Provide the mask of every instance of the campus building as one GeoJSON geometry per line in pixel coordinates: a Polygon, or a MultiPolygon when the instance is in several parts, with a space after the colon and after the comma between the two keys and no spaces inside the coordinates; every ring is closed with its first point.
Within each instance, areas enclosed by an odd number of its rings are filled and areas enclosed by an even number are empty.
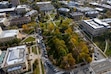
{"type": "Polygon", "coordinates": [[[55,9],[54,8],[54,7],[51,3],[51,1],[46,1],[48,2],[38,2],[36,3],[39,8],[40,11],[45,12],[49,12],[55,9]]]}
{"type": "Polygon", "coordinates": [[[6,18],[0,18],[0,26],[8,26],[8,19],[6,18]]]}
{"type": "Polygon", "coordinates": [[[19,14],[24,13],[30,11],[30,6],[26,5],[18,5],[16,9],[17,13],[19,14]]]}
{"type": "Polygon", "coordinates": [[[21,38],[20,35],[19,30],[5,30],[4,32],[0,26],[0,42],[4,42],[12,40],[16,38],[21,38]]]}
{"type": "Polygon", "coordinates": [[[11,4],[14,6],[16,6],[20,4],[20,1],[18,0],[11,0],[11,4]]]}
{"type": "Polygon", "coordinates": [[[10,25],[20,25],[25,24],[31,22],[31,18],[29,17],[23,16],[25,17],[20,17],[14,18],[10,20],[10,25]]]}
{"type": "Polygon", "coordinates": [[[84,31],[85,31],[91,35],[93,36],[97,36],[102,34],[108,30],[110,27],[111,29],[110,25],[104,22],[103,22],[100,20],[96,18],[95,19],[85,20],[82,21],[81,24],[80,24],[84,31]]]}
{"type": "Polygon", "coordinates": [[[28,70],[28,63],[27,59],[28,55],[27,56],[28,52],[26,45],[22,45],[22,46],[11,47],[7,49],[5,57],[3,63],[1,67],[3,70],[5,72],[9,74],[18,74],[23,73],[23,72],[28,70]]]}

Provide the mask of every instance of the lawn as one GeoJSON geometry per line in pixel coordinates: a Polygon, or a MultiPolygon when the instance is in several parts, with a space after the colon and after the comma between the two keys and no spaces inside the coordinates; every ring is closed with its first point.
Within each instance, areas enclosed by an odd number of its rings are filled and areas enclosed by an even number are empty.
{"type": "Polygon", "coordinates": [[[44,74],[44,67],[41,61],[42,73],[43,74],[44,74]]]}
{"type": "Polygon", "coordinates": [[[105,47],[105,39],[101,36],[99,37],[97,37],[93,38],[94,43],[103,51],[104,51],[105,47]]]}
{"type": "Polygon", "coordinates": [[[35,38],[33,37],[29,37],[22,42],[30,42],[35,41],[35,38]]]}
{"type": "Polygon", "coordinates": [[[105,54],[109,57],[111,57],[111,45],[110,47],[111,42],[109,40],[108,44],[107,49],[105,54]]]}
{"type": "Polygon", "coordinates": [[[34,70],[33,74],[40,74],[39,65],[38,64],[38,60],[35,60],[34,64],[33,65],[33,70],[34,70]]]}
{"type": "Polygon", "coordinates": [[[32,52],[36,54],[37,54],[37,51],[36,46],[33,46],[32,48],[32,52]]]}
{"type": "Polygon", "coordinates": [[[50,14],[50,15],[53,19],[55,16],[55,14],[50,14]]]}
{"type": "Polygon", "coordinates": [[[58,26],[60,23],[60,21],[56,21],[55,24],[58,26]]]}

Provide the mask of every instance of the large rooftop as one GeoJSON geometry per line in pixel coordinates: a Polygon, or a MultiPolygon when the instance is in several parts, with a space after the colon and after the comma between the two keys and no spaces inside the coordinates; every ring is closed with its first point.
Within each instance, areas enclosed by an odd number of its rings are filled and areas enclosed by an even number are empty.
{"type": "Polygon", "coordinates": [[[8,30],[2,31],[2,28],[0,26],[0,38],[12,37],[18,34],[19,30],[8,30]]]}
{"type": "Polygon", "coordinates": [[[13,12],[15,9],[15,7],[11,8],[0,9],[0,12],[13,12]]]}
{"type": "Polygon", "coordinates": [[[26,58],[26,45],[21,45],[23,46],[19,46],[8,48],[7,50],[7,54],[6,52],[7,56],[6,57],[6,61],[5,61],[7,65],[11,65],[24,62],[26,58]]]}
{"type": "Polygon", "coordinates": [[[96,18],[94,19],[88,20],[84,20],[84,22],[88,24],[90,26],[95,29],[106,27],[106,28],[110,28],[109,24],[106,23],[101,21],[102,20],[100,20],[96,18]]]}
{"type": "Polygon", "coordinates": [[[51,3],[51,1],[48,1],[44,2],[38,2],[36,3],[40,10],[41,11],[49,11],[54,9],[54,7],[51,3]]]}

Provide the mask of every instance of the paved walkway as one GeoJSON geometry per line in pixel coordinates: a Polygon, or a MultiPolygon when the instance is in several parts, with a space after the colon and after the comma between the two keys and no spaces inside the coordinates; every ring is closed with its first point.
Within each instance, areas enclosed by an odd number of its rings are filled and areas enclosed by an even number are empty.
{"type": "Polygon", "coordinates": [[[104,52],[105,53],[108,47],[108,40],[105,40],[106,44],[104,52]]]}

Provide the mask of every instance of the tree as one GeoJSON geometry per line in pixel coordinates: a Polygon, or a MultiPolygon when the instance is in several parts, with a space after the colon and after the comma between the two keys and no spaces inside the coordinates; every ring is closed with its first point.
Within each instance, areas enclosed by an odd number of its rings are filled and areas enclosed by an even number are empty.
{"type": "Polygon", "coordinates": [[[49,23],[49,25],[47,25],[47,29],[49,30],[50,33],[53,29],[54,31],[54,27],[53,23],[49,23]]]}
{"type": "Polygon", "coordinates": [[[25,25],[22,25],[23,30],[29,30],[28,26],[24,24],[25,25]]]}
{"type": "Polygon", "coordinates": [[[87,61],[89,64],[92,60],[92,58],[91,57],[87,57],[87,61]]]}
{"type": "Polygon", "coordinates": [[[75,65],[75,60],[72,56],[72,53],[68,53],[70,54],[67,54],[68,60],[69,65],[71,66],[75,65]]]}

